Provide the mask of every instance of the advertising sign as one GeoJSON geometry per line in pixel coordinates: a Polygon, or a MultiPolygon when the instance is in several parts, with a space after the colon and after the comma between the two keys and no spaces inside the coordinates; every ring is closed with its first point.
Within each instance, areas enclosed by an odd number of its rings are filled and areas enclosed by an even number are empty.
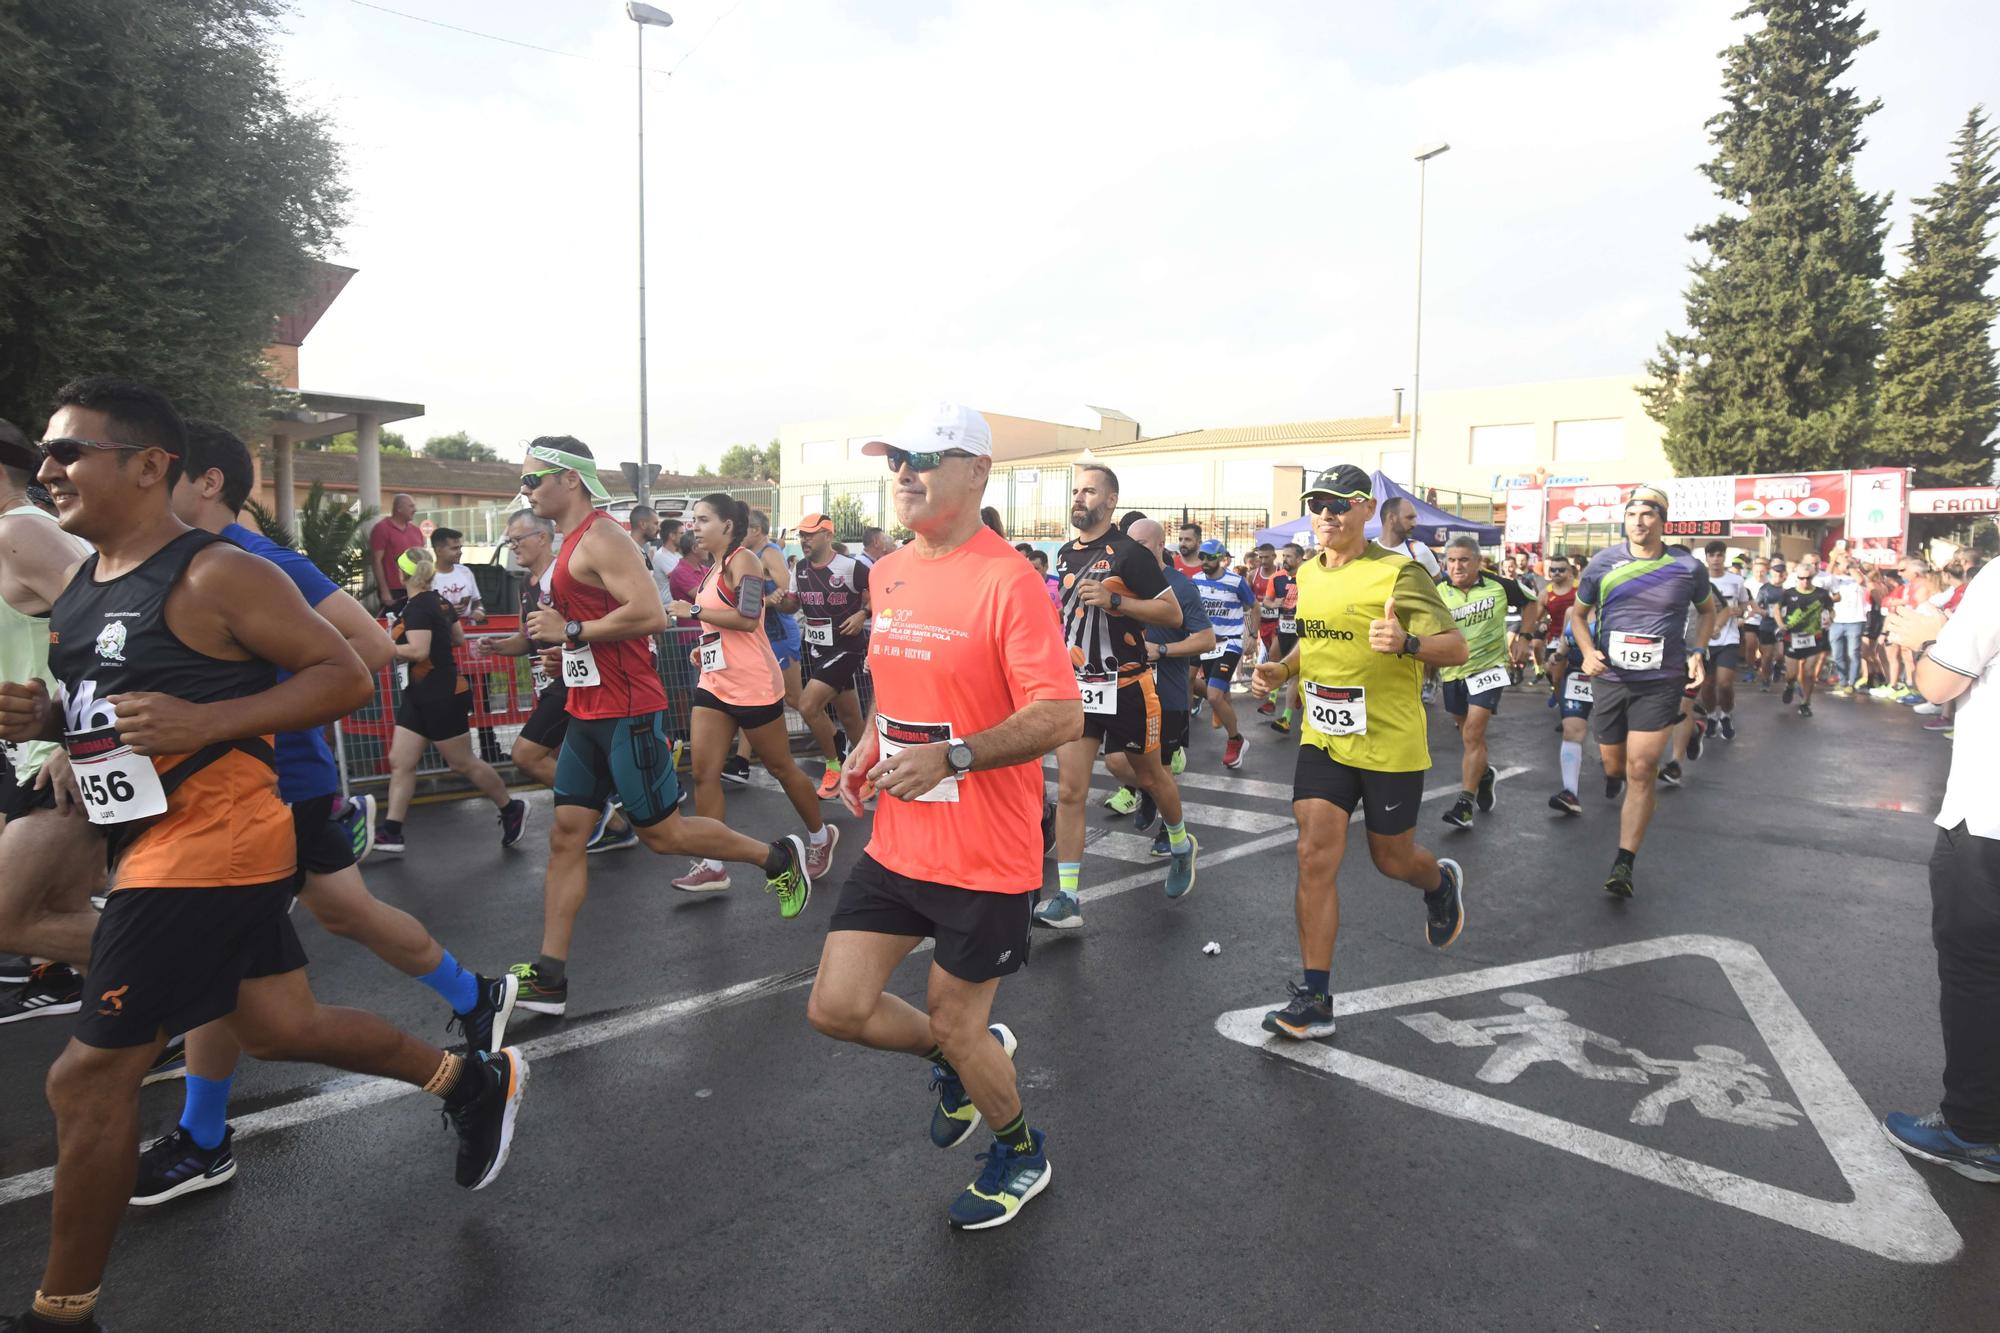
{"type": "Polygon", "coordinates": [[[1819,472],[1805,474],[1741,477],[1735,478],[1733,516],[1741,521],[1842,519],[1848,511],[1847,473],[1819,472]]]}
{"type": "Polygon", "coordinates": [[[1908,490],[1908,509],[1911,514],[1975,514],[2000,512],[2000,487],[1921,488],[1908,490]]]}
{"type": "Polygon", "coordinates": [[[1625,497],[1629,487],[1622,484],[1593,484],[1589,485],[1552,485],[1546,488],[1548,521],[1552,523],[1575,524],[1621,524],[1625,497]]]}
{"type": "Polygon", "coordinates": [[[1538,545],[1542,537],[1544,494],[1540,488],[1513,489],[1507,495],[1504,541],[1511,545],[1538,545]]]}
{"type": "Polygon", "coordinates": [[[1906,473],[1901,469],[1883,469],[1857,470],[1851,474],[1848,537],[1856,539],[1876,539],[1901,537],[1907,525],[1904,499],[1906,473]]]}
{"type": "MultiPolygon", "coordinates": [[[[1732,476],[1675,478],[1665,483],[1669,498],[1669,518],[1671,522],[1711,523],[1728,521],[1733,515],[1736,479],[1732,476]]],[[[1726,535],[1720,532],[1705,535],[1726,535]]]]}

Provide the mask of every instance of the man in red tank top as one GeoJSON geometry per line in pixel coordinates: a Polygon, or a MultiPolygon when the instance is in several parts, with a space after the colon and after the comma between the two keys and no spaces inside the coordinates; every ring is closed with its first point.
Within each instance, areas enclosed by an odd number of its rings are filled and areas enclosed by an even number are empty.
{"type": "Polygon", "coordinates": [[[657,854],[711,858],[761,866],[787,918],[803,909],[812,888],[803,841],[794,835],[768,844],[735,832],[718,820],[679,815],[680,788],[665,728],[666,693],[654,663],[653,636],[666,631],[668,620],[642,553],[619,524],[594,508],[593,500],[607,498],[589,448],[570,436],[536,438],[529,446],[521,483],[533,512],[554,522],[564,536],[551,581],[552,605],[535,609],[525,627],[531,638],[563,645],[545,655],[568,691],[566,707],[571,719],[558,752],[542,943],[537,961],[510,969],[519,980],[519,1008],[559,1016],[567,1010],[567,963],[575,919],[587,894],[587,847],[599,813],[614,795],[643,843],[657,854]]]}

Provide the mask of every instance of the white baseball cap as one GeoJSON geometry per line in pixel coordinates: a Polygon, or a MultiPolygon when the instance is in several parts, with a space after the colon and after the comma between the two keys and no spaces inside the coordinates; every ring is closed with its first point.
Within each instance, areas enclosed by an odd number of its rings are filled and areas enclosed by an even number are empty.
{"type": "Polygon", "coordinates": [[[956,450],[975,456],[991,457],[992,451],[990,427],[981,414],[963,405],[947,402],[934,402],[915,408],[886,436],[868,441],[862,445],[863,455],[884,456],[892,448],[910,452],[936,452],[956,450]]]}

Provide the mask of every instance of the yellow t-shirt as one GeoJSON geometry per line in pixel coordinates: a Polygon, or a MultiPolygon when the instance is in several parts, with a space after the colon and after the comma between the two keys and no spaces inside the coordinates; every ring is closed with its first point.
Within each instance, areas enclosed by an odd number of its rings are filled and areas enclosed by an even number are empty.
{"type": "MultiPolygon", "coordinates": [[[[1301,744],[1320,747],[1334,760],[1354,768],[1385,772],[1421,771],[1430,768],[1425,715],[1421,700],[1422,665],[1416,658],[1375,652],[1368,644],[1368,630],[1393,593],[1398,621],[1410,632],[1424,637],[1458,628],[1425,569],[1417,563],[1370,540],[1359,557],[1338,568],[1328,568],[1320,555],[1303,564],[1298,573],[1297,631],[1300,646],[1301,744]],[[1328,735],[1314,724],[1314,685],[1337,691],[1361,690],[1365,728],[1352,734],[1328,735]]],[[[1344,726],[1357,720],[1350,701],[1344,726]]]]}

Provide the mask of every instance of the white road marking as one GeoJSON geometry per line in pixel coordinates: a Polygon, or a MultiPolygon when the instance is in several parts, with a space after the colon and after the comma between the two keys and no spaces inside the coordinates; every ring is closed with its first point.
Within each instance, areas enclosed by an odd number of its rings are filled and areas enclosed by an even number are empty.
{"type": "Polygon", "coordinates": [[[1335,1016],[1368,1013],[1684,955],[1711,958],[1719,964],[1855,1196],[1846,1204],[1808,1196],[1540,1113],[1331,1046],[1270,1036],[1260,1026],[1268,1005],[1233,1011],[1217,1019],[1217,1031],[1234,1041],[1353,1080],[1400,1101],[1464,1121],[1485,1124],[1637,1176],[1904,1263],[1944,1263],[1964,1248],[1960,1235],[1934,1201],[1922,1177],[1882,1135],[1873,1116],[1754,946],[1714,936],[1682,935],[1334,995],[1335,1016]]]}
{"type": "Polygon", "coordinates": [[[1153,841],[1150,836],[1116,830],[1093,827],[1086,831],[1086,853],[1140,865],[1165,865],[1165,858],[1156,858],[1150,853],[1153,841]]]}
{"type": "MultiPolygon", "coordinates": [[[[817,965],[798,972],[767,976],[548,1034],[517,1046],[530,1061],[596,1045],[757,998],[784,993],[811,984],[817,965]]],[[[394,1080],[360,1076],[346,1076],[330,1081],[303,1098],[232,1120],[236,1143],[276,1130],[284,1129],[417,1094],[418,1089],[394,1080]]],[[[1145,869],[1083,889],[1080,900],[1099,903],[1142,887],[1159,889],[1164,881],[1165,863],[1148,855],[1145,869]]],[[[54,1168],[43,1168],[0,1179],[0,1207],[49,1192],[54,1168]]],[[[1231,847],[1202,852],[1201,867],[1209,868],[1269,850],[1293,840],[1287,820],[1287,829],[1231,847]]],[[[1424,792],[1425,802],[1457,794],[1454,785],[1424,792]]],[[[1527,771],[1523,766],[1499,770],[1499,781],[1527,771]]],[[[911,956],[932,950],[932,941],[924,940],[911,956]]]]}

